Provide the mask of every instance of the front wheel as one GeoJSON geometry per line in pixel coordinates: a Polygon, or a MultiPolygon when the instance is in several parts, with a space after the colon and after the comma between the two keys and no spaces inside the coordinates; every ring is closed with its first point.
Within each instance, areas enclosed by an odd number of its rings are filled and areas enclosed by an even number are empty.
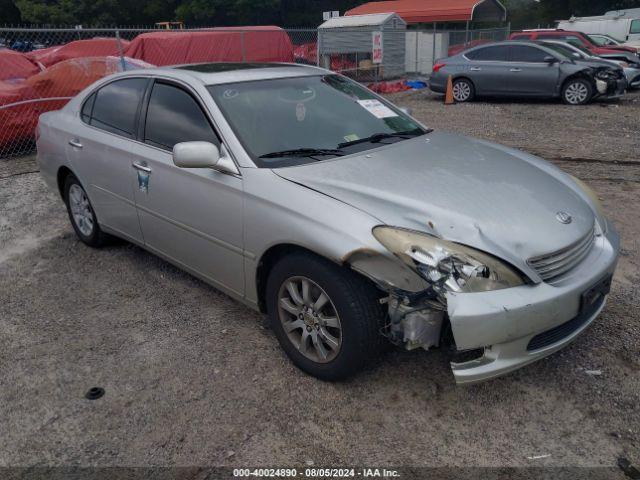
{"type": "Polygon", "coordinates": [[[593,95],[593,88],[590,82],[581,78],[577,78],[567,81],[562,90],[562,99],[565,104],[572,105],[583,105],[589,102],[593,95]]]}
{"type": "Polygon", "coordinates": [[[377,289],[354,273],[317,256],[305,253],[297,253],[281,259],[271,271],[267,282],[266,295],[269,320],[281,346],[295,365],[307,373],[324,380],[336,380],[345,378],[357,372],[380,350],[384,340],[380,333],[385,317],[379,301],[380,294],[377,289]]]}

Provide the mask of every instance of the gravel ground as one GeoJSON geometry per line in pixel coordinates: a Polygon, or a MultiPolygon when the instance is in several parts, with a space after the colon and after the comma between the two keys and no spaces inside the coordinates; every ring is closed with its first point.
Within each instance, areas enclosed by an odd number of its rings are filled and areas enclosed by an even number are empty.
{"type": "MultiPolygon", "coordinates": [[[[443,108],[440,99],[418,91],[391,96],[397,103],[412,107],[417,117],[437,128],[483,137],[545,155],[576,176],[587,180],[596,190],[623,237],[623,254],[608,306],[593,326],[564,351],[505,377],[476,386],[455,387],[445,352],[392,352],[358,377],[344,383],[322,383],[300,372],[288,362],[258,314],[141,249],[124,243],[97,250],[85,247],[74,236],[61,201],[45,187],[29,160],[22,160],[12,174],[9,163],[0,164],[0,372],[0,466],[162,466],[214,465],[219,466],[349,465],[388,466],[616,466],[619,457],[640,462],[640,322],[639,303],[640,167],[638,135],[639,96],[576,109],[550,103],[478,103],[443,108]],[[103,386],[107,395],[96,401],[85,400],[84,393],[92,386],[103,386]]],[[[625,478],[622,471],[614,470],[611,478],[625,478]]]]}

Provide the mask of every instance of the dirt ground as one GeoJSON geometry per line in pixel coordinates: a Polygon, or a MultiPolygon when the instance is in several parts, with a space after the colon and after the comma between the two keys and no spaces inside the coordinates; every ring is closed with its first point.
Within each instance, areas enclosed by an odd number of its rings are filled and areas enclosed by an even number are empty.
{"type": "Polygon", "coordinates": [[[0,466],[98,465],[103,466],[305,466],[613,466],[612,478],[626,478],[616,466],[620,457],[640,463],[640,177],[640,95],[573,109],[554,103],[482,102],[444,107],[440,99],[422,91],[391,95],[397,104],[412,107],[414,115],[435,128],[486,138],[545,156],[594,187],[623,238],[622,258],[608,305],[597,321],[566,350],[500,379],[471,387],[455,387],[445,352],[392,352],[358,377],[342,383],[323,383],[302,373],[288,362],[261,316],[143,250],[125,243],[94,251],[75,238],[60,199],[45,188],[30,159],[0,163],[0,466]],[[96,402],[84,399],[85,392],[93,386],[103,387],[107,394],[96,402]]]}

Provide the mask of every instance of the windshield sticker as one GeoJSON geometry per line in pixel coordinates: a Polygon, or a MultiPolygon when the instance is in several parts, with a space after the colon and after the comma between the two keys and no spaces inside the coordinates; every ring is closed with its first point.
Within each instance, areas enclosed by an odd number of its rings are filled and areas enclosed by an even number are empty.
{"type": "Polygon", "coordinates": [[[235,89],[228,89],[224,91],[223,96],[226,99],[231,99],[236,97],[240,93],[235,89]]]}
{"type": "Polygon", "coordinates": [[[382,119],[383,118],[398,117],[398,115],[392,110],[383,104],[379,100],[373,99],[367,100],[358,100],[359,104],[373,115],[378,118],[382,119]]]}
{"type": "Polygon", "coordinates": [[[306,108],[304,104],[299,102],[296,106],[296,117],[299,123],[305,120],[306,114],[306,108]]]}
{"type": "Polygon", "coordinates": [[[358,135],[354,134],[348,134],[350,135],[345,135],[343,138],[348,142],[359,140],[360,137],[358,135]]]}

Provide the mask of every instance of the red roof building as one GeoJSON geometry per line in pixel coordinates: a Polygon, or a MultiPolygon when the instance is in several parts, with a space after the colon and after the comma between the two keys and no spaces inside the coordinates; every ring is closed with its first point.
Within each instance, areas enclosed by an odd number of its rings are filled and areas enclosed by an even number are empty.
{"type": "Polygon", "coordinates": [[[501,22],[506,20],[506,8],[497,0],[395,0],[391,1],[377,1],[366,3],[347,11],[345,16],[395,12],[408,23],[461,22],[473,21],[492,22],[501,22]]]}

